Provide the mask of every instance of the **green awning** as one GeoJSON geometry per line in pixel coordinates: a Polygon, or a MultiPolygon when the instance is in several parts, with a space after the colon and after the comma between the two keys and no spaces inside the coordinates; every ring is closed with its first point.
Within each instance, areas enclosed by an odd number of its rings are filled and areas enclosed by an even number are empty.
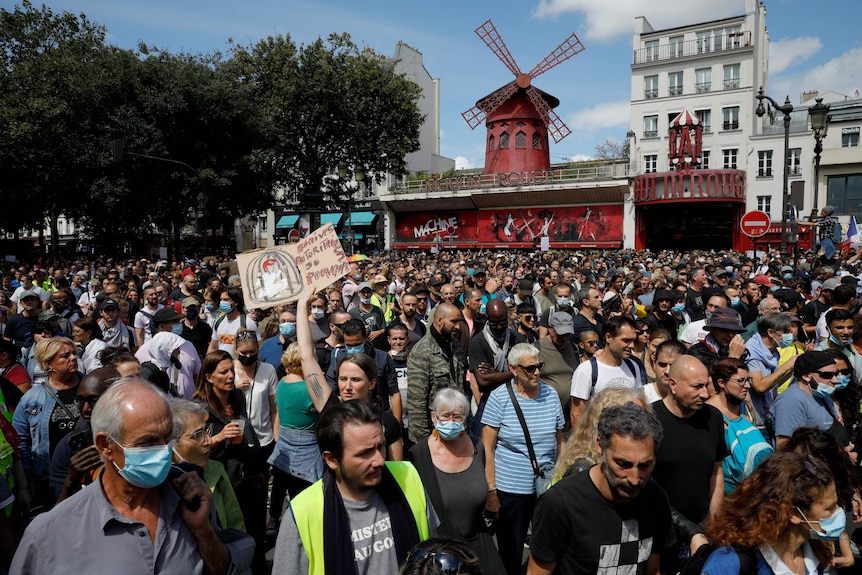
{"type": "Polygon", "coordinates": [[[294,227],[299,218],[299,215],[283,215],[279,220],[276,225],[276,229],[289,229],[294,227]]]}
{"type": "Polygon", "coordinates": [[[376,217],[376,214],[373,212],[353,212],[350,217],[348,221],[344,223],[345,227],[349,225],[354,226],[366,226],[371,225],[376,217]]]}
{"type": "Polygon", "coordinates": [[[342,213],[323,213],[320,217],[320,225],[322,226],[330,223],[337,228],[338,223],[342,217],[342,213]]]}
{"type": "MultiPolygon", "coordinates": [[[[363,239],[364,235],[361,233],[353,232],[353,236],[355,240],[359,240],[363,239]]],[[[338,234],[338,239],[343,240],[344,238],[344,234],[338,234]]],[[[344,233],[346,234],[346,229],[344,233]]]]}

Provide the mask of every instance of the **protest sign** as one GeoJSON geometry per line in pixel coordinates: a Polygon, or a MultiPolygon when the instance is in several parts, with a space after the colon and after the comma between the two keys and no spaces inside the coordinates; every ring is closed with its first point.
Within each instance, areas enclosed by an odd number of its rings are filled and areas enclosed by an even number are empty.
{"type": "Polygon", "coordinates": [[[341,278],[349,272],[349,264],[333,226],[327,224],[296,243],[243,252],[236,257],[246,306],[249,309],[267,308],[292,302],[311,294],[311,288],[323,288],[341,278]]]}

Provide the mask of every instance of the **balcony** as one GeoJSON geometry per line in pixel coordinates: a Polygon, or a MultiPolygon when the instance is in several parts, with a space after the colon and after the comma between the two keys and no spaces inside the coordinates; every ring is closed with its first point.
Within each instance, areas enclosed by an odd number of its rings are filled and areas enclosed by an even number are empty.
{"type": "Polygon", "coordinates": [[[701,82],[701,83],[695,83],[696,93],[707,93],[711,91],[711,82],[701,82]]]}
{"type": "Polygon", "coordinates": [[[712,125],[704,124],[703,125],[702,133],[705,134],[710,134],[712,133],[711,126],[712,125]]]}
{"type": "Polygon", "coordinates": [[[683,87],[681,86],[673,86],[669,87],[669,95],[672,96],[678,96],[683,94],[683,87]]]}
{"type": "Polygon", "coordinates": [[[658,90],[656,89],[646,89],[648,90],[644,90],[644,95],[645,99],[654,99],[658,97],[658,90]]]}
{"type": "Polygon", "coordinates": [[[739,122],[737,121],[724,121],[722,127],[723,130],[738,130],[739,128],[739,122]]]}
{"type": "Polygon", "coordinates": [[[751,34],[748,30],[733,34],[713,36],[706,40],[693,40],[682,42],[660,44],[657,48],[655,46],[634,50],[633,57],[633,64],[641,64],[658,62],[692,56],[700,56],[713,53],[751,48],[751,34]]]}
{"type": "Polygon", "coordinates": [[[725,79],[723,82],[723,86],[725,90],[738,89],[740,86],[740,78],[733,78],[731,79],[725,79]]]}
{"type": "Polygon", "coordinates": [[[643,138],[644,139],[656,139],[660,136],[658,136],[658,131],[656,130],[652,130],[650,131],[644,131],[643,138]]]}

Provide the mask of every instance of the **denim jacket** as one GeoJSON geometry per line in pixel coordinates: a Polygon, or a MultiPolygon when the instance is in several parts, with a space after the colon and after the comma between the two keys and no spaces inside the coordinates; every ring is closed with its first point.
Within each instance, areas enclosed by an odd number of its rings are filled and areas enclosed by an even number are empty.
{"type": "Polygon", "coordinates": [[[52,396],[48,393],[42,385],[34,385],[22,398],[14,414],[12,423],[20,439],[19,450],[25,471],[32,473],[34,479],[40,480],[49,478],[50,458],[49,425],[52,412],[56,403],[52,396]]]}

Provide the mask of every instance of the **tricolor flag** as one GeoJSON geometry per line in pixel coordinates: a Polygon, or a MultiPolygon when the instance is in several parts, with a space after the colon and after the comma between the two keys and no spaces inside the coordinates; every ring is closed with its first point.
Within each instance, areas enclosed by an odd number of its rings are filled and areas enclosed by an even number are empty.
{"type": "Polygon", "coordinates": [[[855,218],[855,216],[851,216],[850,222],[846,232],[845,238],[842,242],[842,248],[856,248],[862,241],[862,236],[860,236],[855,218]]]}

